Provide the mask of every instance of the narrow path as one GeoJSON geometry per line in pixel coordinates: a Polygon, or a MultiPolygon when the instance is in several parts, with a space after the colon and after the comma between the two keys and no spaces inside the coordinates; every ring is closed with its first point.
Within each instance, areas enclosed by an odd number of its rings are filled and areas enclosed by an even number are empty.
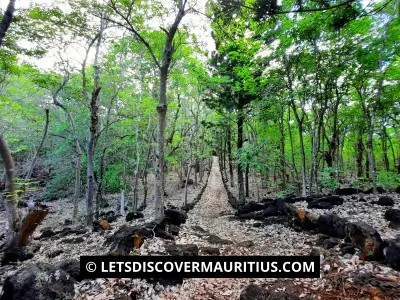
{"type": "MultiPolygon", "coordinates": [[[[278,224],[261,227],[254,227],[252,221],[241,222],[233,218],[235,212],[228,202],[228,197],[223,184],[217,157],[214,157],[212,167],[207,186],[202,198],[189,213],[187,221],[182,227],[180,234],[177,240],[177,244],[196,244],[200,249],[200,255],[208,255],[201,249],[208,248],[218,249],[220,255],[309,255],[311,246],[316,237],[304,232],[296,232],[291,228],[278,224]]],[[[173,292],[160,294],[160,299],[238,299],[242,289],[251,282],[263,285],[270,285],[279,284],[277,279],[240,279],[236,278],[226,279],[218,279],[210,278],[206,279],[186,279],[182,286],[175,287],[173,292]]]]}
{"type": "Polygon", "coordinates": [[[301,232],[296,232],[292,229],[282,225],[276,224],[260,228],[252,227],[255,222],[251,221],[242,222],[234,219],[233,217],[235,210],[230,206],[219,169],[218,158],[214,156],[212,167],[207,186],[202,198],[192,211],[189,212],[188,219],[182,229],[179,237],[176,243],[194,243],[200,246],[210,246],[209,242],[204,239],[205,235],[200,235],[198,231],[197,225],[211,234],[216,235],[222,239],[231,241],[234,244],[247,244],[241,242],[252,241],[255,246],[247,247],[231,247],[215,243],[211,246],[218,246],[224,255],[301,255],[308,254],[310,249],[309,242],[315,238],[312,235],[301,232]]]}

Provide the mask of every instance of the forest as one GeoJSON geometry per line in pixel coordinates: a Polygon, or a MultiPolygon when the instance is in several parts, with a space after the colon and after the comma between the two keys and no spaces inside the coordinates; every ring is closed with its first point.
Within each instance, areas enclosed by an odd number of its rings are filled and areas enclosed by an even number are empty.
{"type": "Polygon", "coordinates": [[[0,9],[0,300],[100,299],[196,299],[287,300],[400,299],[400,0],[167,0],[1,0],[0,9]],[[320,262],[320,278],[86,278],[80,270],[80,256],[161,256],[317,256],[320,262]]]}

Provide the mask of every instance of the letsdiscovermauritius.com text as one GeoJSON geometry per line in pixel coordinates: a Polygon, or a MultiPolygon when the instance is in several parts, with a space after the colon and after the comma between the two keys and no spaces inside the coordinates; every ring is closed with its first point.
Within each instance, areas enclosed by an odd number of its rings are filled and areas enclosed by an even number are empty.
{"type": "Polygon", "coordinates": [[[184,278],[207,278],[211,277],[216,278],[320,278],[320,256],[120,256],[116,257],[110,256],[82,256],[80,261],[81,275],[84,278],[167,278],[171,277],[184,278]]]}
{"type": "Polygon", "coordinates": [[[192,262],[188,261],[184,262],[125,262],[111,261],[113,262],[101,262],[101,272],[107,273],[108,272],[183,272],[187,273],[198,272],[205,273],[209,272],[213,273],[222,272],[266,272],[314,272],[315,267],[313,262],[285,262],[282,266],[282,270],[278,268],[278,262],[257,262],[253,261],[243,262],[192,262]]]}

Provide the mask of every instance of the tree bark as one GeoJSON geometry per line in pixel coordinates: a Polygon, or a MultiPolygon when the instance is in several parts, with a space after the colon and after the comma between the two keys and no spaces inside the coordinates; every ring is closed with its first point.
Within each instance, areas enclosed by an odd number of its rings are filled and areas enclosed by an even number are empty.
{"type": "MultiPolygon", "coordinates": [[[[241,205],[245,204],[245,191],[244,182],[243,169],[239,159],[237,168],[238,192],[238,204],[241,205]]],[[[242,150],[243,144],[243,130],[244,122],[243,109],[239,109],[237,119],[237,128],[238,132],[237,137],[237,149],[238,153],[242,150]]]]}
{"type": "Polygon", "coordinates": [[[139,177],[140,165],[140,157],[139,138],[139,119],[137,116],[136,132],[136,166],[134,183],[133,192],[133,211],[136,212],[138,208],[139,197],[138,192],[139,177]]]}
{"type": "Polygon", "coordinates": [[[99,61],[100,49],[103,37],[104,27],[104,19],[100,19],[100,27],[97,41],[94,65],[94,85],[91,98],[90,105],[90,128],[88,141],[87,148],[87,178],[86,219],[86,226],[92,226],[93,222],[93,201],[95,193],[94,159],[95,149],[95,142],[97,137],[99,121],[99,96],[101,88],[100,85],[100,70],[99,61]]]}
{"type": "Polygon", "coordinates": [[[16,246],[18,242],[18,225],[20,221],[20,215],[18,214],[17,205],[18,200],[15,188],[15,180],[14,182],[15,171],[14,162],[12,157],[11,152],[6,142],[2,133],[0,133],[0,155],[3,161],[5,169],[6,178],[5,182],[4,201],[4,205],[6,210],[8,222],[8,229],[6,241],[6,247],[9,248],[16,246]]]}
{"type": "Polygon", "coordinates": [[[286,169],[285,148],[285,139],[284,120],[284,116],[285,110],[283,105],[280,110],[280,119],[279,123],[280,129],[280,161],[281,181],[281,189],[284,190],[286,189],[286,169]]]}
{"type": "Polygon", "coordinates": [[[383,164],[385,168],[385,171],[389,172],[390,170],[390,165],[388,155],[388,144],[387,146],[388,137],[387,133],[386,128],[383,124],[382,126],[382,134],[381,138],[382,150],[382,154],[383,164]]]}
{"type": "Polygon", "coordinates": [[[246,193],[246,197],[250,197],[249,182],[249,164],[246,164],[245,177],[245,181],[246,193]]]}
{"type": "Polygon", "coordinates": [[[291,109],[289,105],[288,112],[288,119],[287,123],[289,135],[291,151],[292,169],[293,167],[294,173],[294,177],[296,184],[295,183],[296,189],[296,190],[299,194],[299,176],[296,164],[295,157],[294,148],[293,135],[290,122],[291,118],[291,114],[290,113],[291,109]]]}
{"type": "Polygon", "coordinates": [[[81,195],[81,179],[82,157],[82,150],[79,141],[75,124],[74,120],[71,114],[65,106],[57,100],[58,95],[67,83],[69,79],[68,75],[63,82],[53,94],[53,103],[64,111],[67,116],[68,120],[69,120],[72,131],[74,143],[75,161],[75,182],[74,195],[73,204],[74,202],[73,211],[73,220],[75,221],[77,217],[78,211],[78,205],[79,199],[81,195]]]}
{"type": "Polygon", "coordinates": [[[358,136],[356,147],[356,157],[357,173],[357,177],[360,178],[363,176],[363,164],[362,166],[363,158],[364,146],[361,133],[359,133],[358,136]]]}
{"type": "Polygon", "coordinates": [[[93,202],[95,185],[94,170],[94,158],[95,138],[97,134],[98,124],[99,120],[98,111],[98,100],[101,87],[95,86],[92,96],[90,107],[91,119],[90,131],[87,149],[87,189],[86,210],[87,208],[86,217],[86,222],[87,226],[92,226],[93,222],[93,202]]]}
{"type": "Polygon", "coordinates": [[[231,125],[229,121],[228,127],[227,140],[228,154],[229,168],[230,182],[230,186],[233,187],[234,187],[233,169],[232,154],[231,134],[231,125]]]}
{"type": "Polygon", "coordinates": [[[49,109],[46,109],[45,112],[46,119],[43,136],[40,143],[38,148],[32,161],[31,164],[30,168],[27,174],[25,179],[28,180],[31,178],[33,171],[35,167],[38,156],[40,152],[41,152],[44,145],[45,140],[47,136],[49,124],[49,109]]]}
{"type": "Polygon", "coordinates": [[[174,51],[173,40],[178,29],[180,23],[185,13],[185,8],[186,0],[179,0],[178,7],[179,10],[174,22],[167,33],[161,64],[159,64],[159,79],[160,77],[159,102],[157,107],[158,117],[157,151],[156,158],[156,175],[155,208],[155,222],[161,223],[164,218],[164,192],[163,188],[164,182],[164,159],[165,137],[167,106],[167,88],[168,74],[174,51]]]}
{"type": "Polygon", "coordinates": [[[4,38],[9,27],[12,21],[15,10],[15,4],[16,0],[10,0],[8,5],[1,22],[0,25],[0,47],[2,46],[4,38]]]}
{"type": "Polygon", "coordinates": [[[369,168],[370,178],[372,180],[373,190],[374,193],[377,193],[377,185],[376,168],[375,157],[373,151],[373,137],[375,121],[375,113],[371,111],[370,116],[370,120],[368,136],[367,143],[367,152],[369,164],[369,168]]]}

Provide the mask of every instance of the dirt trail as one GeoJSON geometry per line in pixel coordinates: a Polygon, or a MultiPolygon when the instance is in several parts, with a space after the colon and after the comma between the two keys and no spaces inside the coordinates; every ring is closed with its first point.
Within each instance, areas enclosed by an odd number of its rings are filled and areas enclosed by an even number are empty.
{"type": "MultiPolygon", "coordinates": [[[[219,169],[218,158],[214,156],[212,167],[207,186],[202,198],[189,213],[187,221],[183,226],[177,240],[177,244],[196,244],[200,249],[200,255],[204,255],[201,250],[205,247],[211,247],[219,250],[220,255],[308,255],[315,237],[309,234],[301,232],[296,232],[291,228],[278,224],[261,227],[253,227],[253,221],[241,222],[233,218],[234,209],[230,206],[219,169]]],[[[277,283],[277,279],[240,279],[236,278],[222,279],[206,278],[208,279],[188,279],[184,281],[183,285],[173,288],[173,292],[164,293],[160,294],[160,299],[239,299],[240,292],[246,285],[252,282],[264,285],[277,283]]]]}
{"type": "Polygon", "coordinates": [[[207,231],[211,234],[230,241],[235,244],[251,240],[255,245],[251,247],[230,247],[222,246],[217,243],[213,245],[218,247],[224,252],[221,254],[234,255],[295,255],[309,254],[310,244],[314,237],[306,233],[296,232],[292,229],[282,225],[276,224],[260,228],[253,227],[254,222],[241,222],[232,218],[234,214],[234,209],[230,206],[219,169],[218,158],[214,156],[212,167],[207,186],[202,198],[192,211],[189,212],[188,219],[182,229],[179,237],[176,243],[194,243],[200,246],[211,245],[204,238],[205,235],[200,236],[195,226],[199,226],[207,231]]]}

